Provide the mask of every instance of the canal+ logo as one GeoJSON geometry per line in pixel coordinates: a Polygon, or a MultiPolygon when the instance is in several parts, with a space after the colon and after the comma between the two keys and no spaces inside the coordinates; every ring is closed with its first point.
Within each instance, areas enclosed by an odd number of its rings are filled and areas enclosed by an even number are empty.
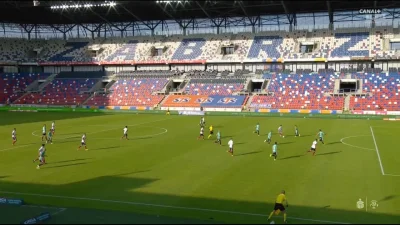
{"type": "Polygon", "coordinates": [[[382,10],[380,9],[360,9],[359,12],[361,14],[381,14],[382,12],[382,10]]]}

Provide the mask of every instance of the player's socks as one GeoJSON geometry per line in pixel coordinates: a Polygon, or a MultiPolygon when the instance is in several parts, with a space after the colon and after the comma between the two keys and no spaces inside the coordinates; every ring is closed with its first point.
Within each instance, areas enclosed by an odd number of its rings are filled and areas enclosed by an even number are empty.
{"type": "Polygon", "coordinates": [[[274,213],[274,211],[272,211],[269,216],[268,219],[269,220],[270,220],[274,213]]]}
{"type": "Polygon", "coordinates": [[[272,157],[272,154],[270,154],[270,157],[272,157]]]}
{"type": "Polygon", "coordinates": [[[288,222],[287,221],[286,218],[287,220],[287,214],[285,212],[283,216],[284,218],[284,223],[288,222]]]}

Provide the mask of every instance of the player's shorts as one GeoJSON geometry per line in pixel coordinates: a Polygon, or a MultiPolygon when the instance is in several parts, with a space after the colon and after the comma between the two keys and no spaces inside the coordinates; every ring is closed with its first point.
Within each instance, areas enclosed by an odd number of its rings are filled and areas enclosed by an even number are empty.
{"type": "Polygon", "coordinates": [[[16,141],[18,139],[16,137],[12,137],[13,141],[16,141]]]}
{"type": "Polygon", "coordinates": [[[267,141],[270,142],[271,142],[271,138],[267,138],[267,141]]]}
{"type": "Polygon", "coordinates": [[[316,148],[311,148],[311,151],[316,151],[316,148]]]}
{"type": "Polygon", "coordinates": [[[211,136],[213,133],[213,131],[210,131],[211,136]]]}
{"type": "Polygon", "coordinates": [[[127,137],[128,137],[128,134],[126,133],[122,136],[127,137]]]}
{"type": "Polygon", "coordinates": [[[47,136],[47,134],[46,133],[42,133],[43,136],[47,136]]]}
{"type": "Polygon", "coordinates": [[[285,206],[284,208],[283,204],[279,203],[275,203],[274,210],[274,211],[279,210],[282,212],[286,211],[285,210],[285,206]]]}
{"type": "Polygon", "coordinates": [[[320,136],[319,141],[323,141],[323,138],[321,137],[320,136]]]}
{"type": "Polygon", "coordinates": [[[52,137],[48,136],[47,139],[50,141],[52,141],[52,137]]]}
{"type": "Polygon", "coordinates": [[[233,151],[233,146],[231,149],[230,147],[230,151],[234,152],[233,151]]]}
{"type": "Polygon", "coordinates": [[[204,136],[204,134],[202,133],[200,133],[200,136],[204,136]]]}
{"type": "Polygon", "coordinates": [[[81,146],[86,146],[86,143],[85,142],[81,142],[81,146]]]}
{"type": "Polygon", "coordinates": [[[41,156],[39,156],[39,161],[42,162],[45,160],[45,157],[41,156]]]}
{"type": "Polygon", "coordinates": [[[277,155],[277,152],[273,152],[272,155],[277,155]]]}

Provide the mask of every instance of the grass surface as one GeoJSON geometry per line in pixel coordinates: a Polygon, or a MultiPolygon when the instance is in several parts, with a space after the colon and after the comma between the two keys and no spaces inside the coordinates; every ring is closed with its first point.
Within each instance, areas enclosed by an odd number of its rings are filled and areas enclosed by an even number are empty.
{"type": "MultiPolygon", "coordinates": [[[[400,175],[399,159],[396,139],[400,129],[399,123],[386,121],[232,117],[206,117],[206,123],[214,125],[215,131],[220,130],[223,138],[223,146],[215,145],[213,140],[196,141],[199,131],[199,116],[180,116],[121,114],[113,114],[15,113],[0,113],[0,196],[21,198],[30,204],[68,208],[52,218],[55,223],[101,221],[109,222],[130,223],[140,217],[145,221],[171,223],[176,222],[265,223],[267,214],[272,210],[275,197],[284,188],[290,204],[288,211],[289,223],[304,223],[339,222],[346,223],[400,223],[400,175]],[[39,136],[44,123],[50,128],[52,120],[56,120],[56,132],[53,145],[47,145],[47,164],[38,171],[32,162],[41,143],[39,136]],[[327,133],[325,145],[319,144],[316,157],[306,154],[319,128],[327,133]],[[278,142],[278,161],[273,161],[269,156],[272,147],[263,142],[269,129],[274,132],[272,139],[278,142]],[[76,151],[83,131],[87,133],[88,151],[76,151]],[[229,137],[234,139],[235,156],[231,157],[226,151],[229,137]],[[11,144],[11,130],[17,127],[18,143],[14,148],[11,144]],[[127,124],[131,141],[121,141],[122,129],[127,124]],[[284,139],[276,135],[277,127],[282,124],[286,135],[284,139]],[[262,136],[258,136],[253,133],[256,123],[260,121],[262,136]],[[370,126],[374,134],[385,176],[382,172],[370,126]],[[356,204],[361,198],[369,208],[357,209],[356,204]],[[301,137],[294,137],[294,124],[299,127],[301,137]],[[375,210],[370,207],[370,200],[376,200],[379,204],[375,210]]],[[[278,217],[273,220],[280,224],[283,219],[278,217]]],[[[17,223],[26,218],[17,218],[17,223]]]]}

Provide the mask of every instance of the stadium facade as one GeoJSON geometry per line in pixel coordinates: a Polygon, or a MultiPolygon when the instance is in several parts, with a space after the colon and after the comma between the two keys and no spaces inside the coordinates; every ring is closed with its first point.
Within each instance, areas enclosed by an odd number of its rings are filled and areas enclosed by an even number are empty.
{"type": "Polygon", "coordinates": [[[150,110],[155,108],[190,111],[235,111],[250,110],[260,112],[303,113],[340,113],[344,112],[400,115],[400,97],[399,54],[397,50],[400,46],[399,22],[400,8],[398,1],[373,1],[360,4],[341,1],[298,2],[280,1],[225,2],[219,1],[184,1],[118,2],[111,6],[88,7],[83,4],[52,6],[45,3],[30,7],[27,2],[5,1],[1,17],[3,28],[0,57],[2,74],[0,104],[55,106],[60,105],[130,110],[150,110]],[[29,12],[28,19],[19,15],[29,12]],[[34,17],[39,14],[47,16],[34,17]]]}

